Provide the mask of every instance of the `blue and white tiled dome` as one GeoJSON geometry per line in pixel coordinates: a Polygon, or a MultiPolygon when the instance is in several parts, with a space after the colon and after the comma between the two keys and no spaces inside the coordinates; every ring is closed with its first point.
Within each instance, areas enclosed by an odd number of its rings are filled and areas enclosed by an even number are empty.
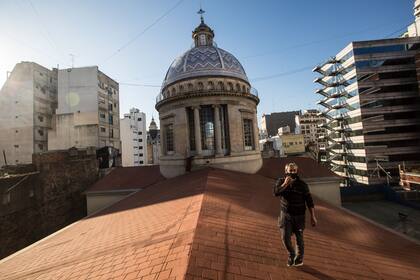
{"type": "Polygon", "coordinates": [[[163,87],[183,79],[204,76],[225,76],[238,78],[248,82],[248,80],[244,69],[240,63],[233,55],[226,51],[215,46],[196,46],[174,60],[168,70],[163,83],[163,87]]]}
{"type": "Polygon", "coordinates": [[[205,24],[201,16],[201,23],[193,32],[193,37],[195,46],[173,61],[168,70],[162,85],[162,89],[173,83],[184,79],[205,76],[221,76],[239,78],[249,83],[244,69],[238,60],[230,53],[216,46],[213,42],[214,33],[212,29],[205,24]]]}

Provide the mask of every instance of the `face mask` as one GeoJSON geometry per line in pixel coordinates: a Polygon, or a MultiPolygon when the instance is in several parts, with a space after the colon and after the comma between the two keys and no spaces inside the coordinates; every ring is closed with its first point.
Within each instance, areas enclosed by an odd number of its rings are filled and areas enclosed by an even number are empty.
{"type": "Polygon", "coordinates": [[[297,174],[295,173],[287,173],[286,175],[291,177],[292,179],[296,179],[297,178],[297,174]]]}

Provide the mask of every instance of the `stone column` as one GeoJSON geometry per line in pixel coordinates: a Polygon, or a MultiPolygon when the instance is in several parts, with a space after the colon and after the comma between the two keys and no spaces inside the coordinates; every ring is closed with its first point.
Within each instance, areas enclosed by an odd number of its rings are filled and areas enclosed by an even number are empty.
{"type": "MultiPolygon", "coordinates": [[[[201,155],[202,153],[201,137],[199,111],[199,107],[197,106],[195,107],[193,107],[194,113],[194,125],[195,145],[196,155],[201,155]]],[[[192,133],[191,131],[190,133],[192,133]]]]}
{"type": "Polygon", "coordinates": [[[216,155],[221,155],[223,154],[222,147],[221,131],[220,112],[220,105],[213,105],[214,111],[214,121],[215,137],[216,155]]]}

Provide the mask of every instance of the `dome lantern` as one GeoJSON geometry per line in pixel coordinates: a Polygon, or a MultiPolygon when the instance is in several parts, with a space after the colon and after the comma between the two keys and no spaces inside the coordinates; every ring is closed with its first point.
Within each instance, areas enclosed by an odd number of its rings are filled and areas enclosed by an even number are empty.
{"type": "Polygon", "coordinates": [[[196,27],[192,34],[192,39],[193,37],[194,41],[196,47],[203,46],[212,46],[213,44],[214,33],[212,29],[204,23],[203,13],[204,15],[205,11],[200,8],[200,10],[196,13],[200,14],[200,17],[201,21],[200,25],[196,27]]]}

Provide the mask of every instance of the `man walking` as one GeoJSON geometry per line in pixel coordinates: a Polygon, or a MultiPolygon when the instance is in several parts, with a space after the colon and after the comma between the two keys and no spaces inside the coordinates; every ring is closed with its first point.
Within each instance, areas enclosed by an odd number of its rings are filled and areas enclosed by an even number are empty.
{"type": "Polygon", "coordinates": [[[311,215],[311,222],[312,226],[316,226],[317,220],[315,216],[314,205],[308,186],[304,181],[300,179],[297,173],[299,167],[294,163],[288,163],[285,167],[285,177],[277,180],[273,189],[273,196],[280,196],[280,215],[278,220],[283,243],[289,254],[287,266],[299,266],[303,265],[304,248],[303,231],[305,227],[305,216],[306,206],[309,210],[311,215]],[[293,233],[295,234],[297,251],[292,245],[291,237],[293,233]]]}

